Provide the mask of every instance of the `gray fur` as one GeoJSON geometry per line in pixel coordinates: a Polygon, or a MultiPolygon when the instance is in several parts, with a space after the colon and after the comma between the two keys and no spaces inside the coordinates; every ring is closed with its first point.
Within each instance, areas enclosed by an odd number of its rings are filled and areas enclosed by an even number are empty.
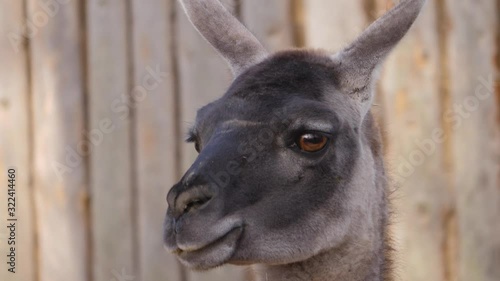
{"type": "Polygon", "coordinates": [[[233,72],[236,76],[249,67],[265,59],[268,55],[268,53],[258,40],[235,18],[228,12],[218,0],[182,0],[181,3],[191,22],[204,37],[228,62],[233,72]]]}
{"type": "Polygon", "coordinates": [[[199,156],[181,180],[172,188],[167,196],[169,206],[166,217],[164,238],[166,248],[178,256],[181,262],[193,269],[206,270],[225,264],[253,265],[259,280],[310,280],[323,281],[332,280],[347,281],[390,280],[386,226],[388,221],[386,179],[379,133],[369,109],[372,98],[377,69],[383,60],[409,29],[425,0],[407,0],[372,25],[349,47],[334,56],[325,52],[300,50],[280,52],[263,59],[263,52],[240,51],[239,47],[234,48],[225,35],[243,37],[242,41],[255,45],[254,38],[214,0],[186,0],[184,5],[193,22],[205,37],[230,61],[239,61],[236,73],[240,73],[224,96],[199,110],[189,138],[200,150],[199,156]],[[297,149],[296,137],[309,132],[320,134],[329,138],[325,148],[314,154],[297,149]],[[218,23],[236,31],[225,30],[222,34],[214,28],[218,23]],[[203,27],[204,20],[210,22],[209,27],[203,27]],[[251,60],[255,65],[242,64],[251,60]]]}
{"type": "Polygon", "coordinates": [[[368,27],[350,46],[333,56],[333,60],[338,64],[338,74],[343,88],[359,101],[362,106],[361,114],[365,115],[371,105],[373,97],[372,85],[376,82],[379,69],[384,60],[395,46],[404,36],[408,31],[417,17],[426,0],[406,0],[380,18],[368,27]]]}

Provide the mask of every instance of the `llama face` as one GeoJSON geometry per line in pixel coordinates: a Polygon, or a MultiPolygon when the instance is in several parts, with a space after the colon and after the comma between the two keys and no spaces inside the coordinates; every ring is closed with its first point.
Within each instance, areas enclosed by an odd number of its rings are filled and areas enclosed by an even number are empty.
{"type": "Polygon", "coordinates": [[[189,138],[201,153],[183,177],[170,191],[167,197],[169,206],[166,217],[164,237],[166,248],[178,256],[183,263],[194,269],[209,269],[226,263],[243,264],[263,263],[273,265],[303,261],[328,249],[351,252],[355,249],[348,242],[349,238],[358,237],[354,246],[365,250],[373,246],[371,235],[377,235],[373,229],[380,226],[376,213],[384,203],[384,188],[376,184],[376,175],[383,175],[383,167],[376,134],[369,111],[378,69],[382,61],[406,33],[416,18],[425,0],[406,0],[373,24],[349,47],[335,55],[304,51],[287,51],[269,57],[257,40],[215,0],[182,0],[183,5],[192,22],[205,37],[228,61],[237,77],[224,97],[200,109],[189,138]]]}
{"type": "Polygon", "coordinates": [[[335,246],[335,240],[342,241],[350,218],[347,209],[354,168],[359,157],[359,129],[353,125],[358,123],[356,112],[346,112],[350,98],[338,89],[337,80],[333,75],[335,65],[329,57],[322,54],[300,51],[293,51],[279,54],[250,69],[236,80],[224,97],[200,110],[190,138],[199,147],[200,155],[179,183],[174,186],[168,196],[170,206],[165,225],[165,240],[168,249],[178,254],[180,259],[189,266],[202,269],[217,266],[223,263],[290,263],[316,255],[320,249],[335,246]],[[326,145],[317,151],[307,152],[300,148],[300,137],[309,134],[326,138],[326,145]],[[331,232],[331,225],[336,225],[335,236],[331,232]]]}

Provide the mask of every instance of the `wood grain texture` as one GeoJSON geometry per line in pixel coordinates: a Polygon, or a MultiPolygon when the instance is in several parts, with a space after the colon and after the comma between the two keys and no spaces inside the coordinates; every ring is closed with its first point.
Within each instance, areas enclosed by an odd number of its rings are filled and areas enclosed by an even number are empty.
{"type": "Polygon", "coordinates": [[[498,71],[494,64],[496,50],[495,46],[498,11],[495,0],[477,1],[453,1],[445,0],[444,9],[449,21],[448,50],[450,74],[450,87],[452,95],[453,110],[449,118],[453,129],[454,161],[454,178],[456,183],[459,248],[458,271],[458,280],[494,281],[500,279],[500,224],[498,219],[500,215],[500,183],[498,178],[500,153],[499,127],[496,118],[498,109],[495,100],[495,86],[498,82],[498,71]]]}
{"type": "MultiPolygon", "coordinates": [[[[434,5],[427,5],[408,34],[394,51],[385,64],[381,82],[380,92],[384,97],[383,112],[386,122],[388,154],[387,160],[392,183],[390,188],[396,190],[391,201],[394,207],[393,230],[397,251],[396,262],[398,277],[402,280],[436,281],[445,280],[445,254],[443,250],[447,232],[445,222],[447,213],[453,202],[453,194],[448,194],[444,162],[444,140],[435,138],[436,134],[444,135],[441,123],[440,74],[440,49],[437,29],[437,13],[434,5]]],[[[382,14],[388,8],[391,1],[378,1],[377,8],[382,14]]]]}
{"type": "Polygon", "coordinates": [[[62,4],[57,3],[49,10],[42,0],[29,0],[28,19],[35,23],[36,28],[32,30],[31,41],[32,97],[34,140],[34,185],[39,243],[39,281],[85,281],[89,279],[88,195],[86,158],[90,144],[84,141],[85,115],[84,82],[84,71],[82,53],[82,31],[79,1],[67,1],[62,4]]]}
{"type": "Polygon", "coordinates": [[[163,222],[167,205],[165,198],[168,191],[177,179],[176,169],[180,162],[176,158],[175,93],[172,54],[171,14],[174,1],[154,0],[132,0],[133,68],[134,75],[131,93],[131,108],[135,110],[134,134],[135,142],[137,186],[136,197],[138,208],[138,237],[140,280],[160,280],[175,281],[180,280],[181,271],[175,258],[166,252],[163,247],[163,222]]]}
{"type": "Polygon", "coordinates": [[[338,51],[345,47],[360,34],[367,25],[367,19],[362,1],[342,0],[335,1],[321,0],[303,0],[305,17],[304,23],[305,27],[305,43],[307,47],[318,48],[322,48],[334,52],[338,51]]]}
{"type": "Polygon", "coordinates": [[[10,231],[5,227],[0,228],[0,255],[2,259],[2,268],[0,272],[0,279],[14,281],[34,281],[36,277],[35,223],[33,214],[31,175],[30,142],[29,98],[30,94],[27,51],[25,47],[25,41],[19,33],[23,24],[24,10],[25,6],[23,1],[14,1],[0,0],[0,33],[4,39],[0,41],[0,60],[3,64],[0,68],[0,133],[0,181],[3,185],[0,206],[0,220],[4,223],[8,219],[6,195],[7,191],[7,169],[16,167],[16,219],[16,236],[15,245],[8,245],[7,240],[10,236],[10,231]],[[10,246],[16,246],[16,274],[7,271],[6,257],[10,252],[10,246]]]}
{"type": "Polygon", "coordinates": [[[134,260],[134,231],[132,187],[132,163],[131,150],[130,115],[120,111],[119,107],[128,104],[129,76],[128,38],[127,9],[126,2],[119,0],[93,0],[87,2],[87,55],[88,87],[89,135],[93,142],[93,151],[89,158],[90,164],[91,213],[93,250],[92,255],[92,276],[94,281],[108,281],[115,277],[112,273],[124,271],[128,274],[135,275],[134,260]]]}
{"type": "MultiPolygon", "coordinates": [[[[196,31],[187,18],[179,5],[177,5],[176,47],[177,51],[176,55],[178,62],[180,105],[181,113],[179,121],[181,125],[182,135],[177,137],[183,137],[194,120],[196,115],[196,110],[221,96],[229,86],[232,80],[229,69],[225,62],[207,42],[196,31]]],[[[244,280],[244,275],[243,268],[237,267],[227,266],[223,268],[211,272],[201,273],[188,272],[188,280],[195,281],[244,280]]],[[[197,153],[192,144],[182,144],[182,174],[187,170],[197,157],[197,153]]],[[[222,1],[226,8],[235,13],[236,11],[237,3],[232,1],[222,1]]]]}
{"type": "Polygon", "coordinates": [[[244,23],[269,51],[277,51],[292,47],[294,44],[293,22],[292,15],[292,1],[279,1],[257,0],[242,0],[240,7],[241,19],[244,23]]]}

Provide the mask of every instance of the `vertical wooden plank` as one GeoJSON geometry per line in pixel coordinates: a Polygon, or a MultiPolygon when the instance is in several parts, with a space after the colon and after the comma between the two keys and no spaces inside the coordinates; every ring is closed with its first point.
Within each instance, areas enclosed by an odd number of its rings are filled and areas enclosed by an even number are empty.
{"type": "Polygon", "coordinates": [[[175,93],[172,55],[172,35],[171,16],[174,0],[132,0],[132,7],[133,60],[134,84],[131,93],[131,107],[135,109],[135,126],[134,126],[136,161],[138,216],[138,237],[140,280],[159,280],[178,281],[181,277],[181,271],[175,258],[166,252],[163,247],[163,221],[167,205],[165,198],[168,191],[177,179],[176,167],[179,165],[176,158],[175,93]]]}
{"type": "Polygon", "coordinates": [[[33,96],[32,101],[34,137],[34,181],[39,245],[40,281],[87,281],[89,277],[88,257],[89,253],[88,228],[88,199],[86,158],[91,147],[88,141],[84,140],[85,116],[82,48],[81,3],[77,1],[54,1],[52,7],[42,0],[29,0],[29,18],[35,27],[31,36],[31,64],[33,84],[33,96]]]}
{"type": "Polygon", "coordinates": [[[305,41],[307,47],[322,48],[332,51],[338,51],[344,47],[359,35],[367,24],[367,19],[362,1],[342,0],[335,1],[317,0],[303,0],[304,7],[305,41]]]}
{"type": "MultiPolygon", "coordinates": [[[[393,230],[397,251],[397,276],[403,280],[439,281],[445,280],[446,258],[444,251],[446,235],[446,217],[453,197],[447,193],[444,163],[444,131],[441,124],[440,69],[440,52],[437,28],[437,18],[435,5],[428,3],[409,33],[396,49],[385,64],[380,89],[384,97],[383,112],[386,121],[389,168],[393,183],[391,188],[397,189],[393,202],[396,215],[393,230]]],[[[393,1],[383,0],[376,4],[380,15],[390,9],[393,1]]]]}
{"type": "Polygon", "coordinates": [[[294,45],[292,10],[292,1],[279,1],[257,0],[242,0],[241,5],[241,18],[245,25],[249,28],[268,50],[272,51],[276,51],[291,47],[294,45]]]}
{"type": "Polygon", "coordinates": [[[495,85],[498,85],[498,71],[495,67],[496,35],[498,12],[496,0],[474,1],[455,1],[445,0],[443,11],[449,19],[450,25],[447,44],[447,51],[450,73],[450,82],[452,110],[448,115],[449,122],[453,129],[454,161],[454,178],[456,183],[459,238],[458,280],[494,281],[500,279],[500,219],[500,183],[498,178],[500,146],[499,128],[496,118],[498,109],[495,102],[495,85]]]}
{"type": "MultiPolygon", "coordinates": [[[[188,128],[194,121],[197,109],[218,98],[223,94],[231,82],[231,77],[229,69],[225,62],[203,38],[196,31],[187,18],[179,4],[177,6],[176,46],[178,63],[180,100],[181,104],[180,126],[182,130],[182,133],[186,133],[188,128]]],[[[243,280],[243,268],[230,266],[226,266],[220,269],[202,273],[188,272],[189,281],[196,281],[243,280]]],[[[197,157],[197,153],[191,144],[182,144],[182,174],[186,171],[197,157]]],[[[225,6],[234,13],[238,3],[233,0],[222,1],[225,6]]]]}
{"type": "Polygon", "coordinates": [[[0,34],[3,38],[0,42],[0,60],[2,64],[0,68],[0,132],[0,181],[3,185],[0,206],[0,220],[5,226],[8,217],[7,210],[6,190],[7,180],[7,170],[12,167],[16,168],[16,217],[16,236],[15,245],[8,245],[7,240],[10,236],[10,231],[4,226],[0,229],[0,255],[3,261],[0,276],[0,280],[23,281],[34,281],[36,272],[35,241],[32,196],[30,154],[30,147],[29,93],[29,72],[27,63],[28,57],[20,29],[24,23],[24,12],[25,6],[23,1],[14,1],[0,0],[0,34]],[[7,271],[10,266],[5,263],[11,246],[16,246],[16,257],[15,274],[7,271]]]}
{"type": "Polygon", "coordinates": [[[136,275],[134,268],[134,251],[133,230],[134,226],[133,213],[131,154],[130,114],[123,111],[122,107],[128,104],[129,74],[129,61],[127,49],[128,40],[127,33],[127,8],[126,1],[118,0],[90,0],[87,5],[87,50],[89,93],[88,105],[89,109],[89,137],[93,143],[93,151],[89,158],[90,164],[90,185],[92,200],[91,208],[92,238],[93,247],[92,256],[92,281],[108,281],[114,278],[114,274],[124,272],[130,275],[136,275]]]}

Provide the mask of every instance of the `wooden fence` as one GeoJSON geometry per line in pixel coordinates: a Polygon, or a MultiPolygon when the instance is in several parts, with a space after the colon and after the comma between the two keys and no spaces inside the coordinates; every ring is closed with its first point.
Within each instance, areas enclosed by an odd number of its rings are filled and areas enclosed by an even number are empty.
{"type": "MultiPolygon", "coordinates": [[[[251,273],[241,268],[227,267],[209,273],[197,274],[186,271],[162,247],[162,221],[166,207],[165,194],[195,158],[194,148],[181,143],[185,129],[193,119],[197,108],[221,95],[231,81],[227,66],[194,30],[174,0],[0,0],[0,181],[3,185],[0,199],[0,279],[10,281],[148,281],[245,280],[251,273]],[[16,167],[17,182],[16,274],[8,273],[7,216],[7,170],[16,167]]],[[[398,251],[397,279],[412,281],[500,281],[500,87],[498,81],[500,62],[500,0],[429,0],[415,27],[385,65],[374,110],[383,127],[390,173],[393,177],[395,215],[393,231],[398,251]]],[[[393,5],[388,0],[229,0],[224,2],[272,51],[294,46],[320,47],[335,51],[353,39],[366,25],[393,5]]]]}

